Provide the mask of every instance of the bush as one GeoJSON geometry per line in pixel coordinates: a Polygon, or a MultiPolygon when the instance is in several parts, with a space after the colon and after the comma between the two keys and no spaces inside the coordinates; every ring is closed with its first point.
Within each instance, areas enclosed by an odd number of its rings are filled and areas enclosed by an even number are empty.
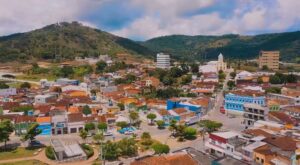
{"type": "Polygon", "coordinates": [[[55,154],[53,148],[51,146],[47,146],[45,150],[46,157],[49,159],[54,160],[55,160],[55,154]]]}
{"type": "Polygon", "coordinates": [[[81,146],[89,159],[91,157],[94,155],[94,151],[92,147],[86,144],[82,144],[81,146]]]}
{"type": "Polygon", "coordinates": [[[155,154],[164,154],[165,152],[165,154],[169,153],[170,149],[168,145],[163,144],[159,143],[156,143],[152,145],[152,148],[155,152],[155,154]]]}

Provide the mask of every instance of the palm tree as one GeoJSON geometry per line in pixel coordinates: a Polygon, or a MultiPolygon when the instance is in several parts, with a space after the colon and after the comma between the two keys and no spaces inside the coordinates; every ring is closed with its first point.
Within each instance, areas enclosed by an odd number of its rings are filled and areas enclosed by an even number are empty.
{"type": "Polygon", "coordinates": [[[85,141],[88,135],[88,132],[83,129],[81,130],[80,131],[80,136],[85,143],[85,141]]]}
{"type": "Polygon", "coordinates": [[[105,137],[104,138],[103,132],[99,132],[97,133],[93,136],[93,140],[97,142],[95,143],[99,143],[98,144],[102,142],[103,142],[105,137]]]}

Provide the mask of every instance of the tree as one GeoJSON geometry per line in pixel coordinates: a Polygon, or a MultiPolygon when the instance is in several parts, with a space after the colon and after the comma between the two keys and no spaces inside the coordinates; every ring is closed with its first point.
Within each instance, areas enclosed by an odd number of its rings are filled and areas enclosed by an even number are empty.
{"type": "Polygon", "coordinates": [[[116,126],[123,128],[127,127],[128,125],[128,123],[124,121],[120,121],[122,122],[118,122],[117,121],[116,126]]]}
{"type": "Polygon", "coordinates": [[[117,105],[120,109],[121,111],[125,110],[125,105],[122,103],[118,103],[117,105]]]}
{"type": "Polygon", "coordinates": [[[158,127],[158,129],[164,129],[165,127],[165,122],[163,120],[159,120],[157,121],[156,122],[156,123],[158,127]]]}
{"type": "Polygon", "coordinates": [[[189,65],[185,63],[182,63],[180,67],[181,69],[182,74],[187,74],[189,71],[189,65]]]}
{"type": "Polygon", "coordinates": [[[228,80],[227,85],[229,88],[230,89],[231,89],[235,86],[235,82],[233,81],[229,81],[228,80]]]}
{"type": "Polygon", "coordinates": [[[4,119],[4,120],[0,122],[0,142],[4,142],[4,147],[6,150],[6,145],[7,141],[11,140],[9,138],[10,134],[14,131],[14,127],[11,121],[6,119],[4,119]]]}
{"type": "Polygon", "coordinates": [[[136,80],[136,76],[132,74],[127,74],[125,78],[127,81],[127,83],[131,83],[135,81],[136,80]]]}
{"type": "Polygon", "coordinates": [[[176,77],[181,77],[183,73],[181,69],[177,67],[173,67],[169,70],[171,71],[169,72],[171,77],[178,78],[176,77]]]}
{"type": "Polygon", "coordinates": [[[96,64],[96,72],[101,73],[104,71],[107,66],[106,62],[102,60],[100,62],[99,60],[96,64]]]}
{"type": "Polygon", "coordinates": [[[99,130],[101,130],[103,132],[107,130],[107,124],[103,122],[98,123],[98,126],[97,126],[99,130]]]}
{"type": "Polygon", "coordinates": [[[181,84],[184,85],[188,84],[192,82],[192,76],[190,75],[184,75],[186,76],[182,76],[181,84]]]}
{"type": "Polygon", "coordinates": [[[106,160],[116,160],[120,154],[119,153],[118,144],[116,143],[110,142],[112,141],[108,141],[104,144],[106,145],[103,145],[103,150],[104,152],[100,154],[104,154],[101,156],[106,160]]]}
{"type": "Polygon", "coordinates": [[[65,67],[61,68],[60,72],[60,76],[64,77],[68,77],[73,75],[74,73],[73,67],[69,66],[63,66],[65,67]]]}
{"type": "Polygon", "coordinates": [[[230,75],[233,80],[236,76],[236,72],[231,72],[230,75]]]}
{"type": "Polygon", "coordinates": [[[210,133],[216,131],[223,126],[223,124],[215,121],[207,120],[202,120],[199,122],[199,126],[203,128],[205,131],[210,133]]]}
{"type": "Polygon", "coordinates": [[[0,89],[6,89],[10,87],[6,84],[7,83],[2,82],[0,82],[0,89]]]}
{"type": "Polygon", "coordinates": [[[270,76],[270,83],[273,84],[281,84],[282,82],[279,76],[275,75],[271,75],[273,76],[270,76]]]}
{"type": "Polygon", "coordinates": [[[137,155],[137,151],[138,149],[137,144],[134,138],[125,138],[121,140],[117,143],[117,145],[118,147],[121,155],[124,156],[133,156],[137,155]]]}
{"type": "Polygon", "coordinates": [[[168,154],[170,150],[170,147],[168,145],[159,143],[156,143],[151,146],[152,148],[155,152],[155,154],[160,154],[158,155],[164,154],[168,154]]]}
{"type": "Polygon", "coordinates": [[[94,130],[95,130],[95,124],[91,122],[90,123],[86,123],[84,127],[84,129],[88,132],[94,130]]]}
{"type": "Polygon", "coordinates": [[[220,72],[222,73],[219,73],[218,77],[220,80],[224,80],[226,78],[226,74],[224,72],[220,72]]]}
{"type": "Polygon", "coordinates": [[[141,138],[142,140],[151,139],[151,136],[149,132],[143,132],[141,136],[141,138]]]}
{"type": "Polygon", "coordinates": [[[86,130],[82,129],[81,131],[80,129],[80,134],[79,135],[82,139],[83,140],[85,141],[88,135],[88,132],[86,130]]]}
{"type": "Polygon", "coordinates": [[[162,83],[165,85],[172,85],[175,81],[176,80],[172,77],[168,75],[164,77],[163,76],[162,83]]]}
{"type": "Polygon", "coordinates": [[[96,133],[93,137],[93,140],[97,142],[95,143],[99,143],[98,144],[104,140],[104,136],[102,132],[100,132],[96,133]]]}
{"type": "Polygon", "coordinates": [[[195,128],[191,127],[186,127],[184,130],[184,135],[186,139],[194,139],[196,137],[197,131],[195,128]]]}
{"type": "Polygon", "coordinates": [[[281,94],[281,88],[277,87],[269,87],[271,88],[267,88],[265,91],[265,93],[272,93],[281,94]]]}
{"type": "Polygon", "coordinates": [[[289,83],[297,83],[297,79],[296,75],[292,74],[288,74],[286,77],[286,82],[289,83]]]}
{"type": "Polygon", "coordinates": [[[139,116],[138,112],[134,111],[131,111],[129,115],[130,121],[131,124],[136,122],[139,118],[139,116]]]}
{"type": "Polygon", "coordinates": [[[25,82],[21,84],[20,87],[20,88],[24,89],[28,89],[31,88],[31,84],[27,82],[25,82]]]}
{"type": "Polygon", "coordinates": [[[152,122],[149,124],[153,125],[153,122],[156,117],[157,117],[156,114],[150,113],[147,115],[147,118],[152,122]]]}
{"type": "Polygon", "coordinates": [[[92,113],[90,107],[87,105],[86,104],[83,108],[82,113],[86,116],[92,113]]]}
{"type": "Polygon", "coordinates": [[[39,125],[38,123],[35,123],[31,125],[28,129],[26,133],[22,138],[23,142],[24,141],[30,140],[30,145],[31,143],[35,138],[36,136],[42,133],[42,130],[38,129],[39,125]]]}
{"type": "Polygon", "coordinates": [[[198,64],[194,63],[193,62],[190,66],[192,74],[193,73],[198,73],[199,72],[199,68],[198,64]]]}

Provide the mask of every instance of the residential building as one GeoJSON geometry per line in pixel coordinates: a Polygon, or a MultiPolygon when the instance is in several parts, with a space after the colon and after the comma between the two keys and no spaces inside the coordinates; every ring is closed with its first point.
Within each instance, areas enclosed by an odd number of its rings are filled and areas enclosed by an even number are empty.
{"type": "Polygon", "coordinates": [[[280,52],[278,51],[260,51],[259,56],[259,68],[261,68],[261,69],[265,66],[267,66],[269,69],[274,70],[278,70],[279,68],[279,62],[280,52]]]}
{"type": "Polygon", "coordinates": [[[13,95],[16,95],[17,93],[17,92],[16,88],[9,88],[5,89],[0,89],[0,96],[4,96],[5,97],[13,95]]]}
{"type": "Polygon", "coordinates": [[[257,104],[263,106],[265,106],[265,98],[264,93],[256,91],[246,90],[238,90],[234,91],[230,91],[232,92],[225,95],[224,108],[228,114],[229,113],[240,114],[244,112],[244,104],[246,103],[250,103],[257,104]]]}
{"type": "Polygon", "coordinates": [[[228,156],[232,156],[233,158],[241,160],[242,158],[242,148],[247,142],[247,140],[246,139],[241,137],[238,133],[230,131],[227,131],[223,132],[214,132],[209,134],[209,138],[208,141],[205,142],[205,146],[208,151],[213,155],[220,157],[228,156]]]}
{"type": "Polygon", "coordinates": [[[156,67],[158,68],[165,69],[169,69],[170,67],[170,55],[161,53],[158,53],[157,56],[156,67]]]}
{"type": "Polygon", "coordinates": [[[260,120],[267,120],[269,110],[268,109],[268,108],[257,104],[249,103],[245,103],[244,106],[244,116],[243,114],[244,119],[244,123],[246,127],[246,128],[251,126],[253,125],[255,121],[260,120]]]}

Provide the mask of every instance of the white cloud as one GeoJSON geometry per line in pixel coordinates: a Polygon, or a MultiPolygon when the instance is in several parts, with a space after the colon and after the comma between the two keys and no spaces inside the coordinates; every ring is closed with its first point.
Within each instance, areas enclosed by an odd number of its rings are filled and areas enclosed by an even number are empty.
{"type": "Polygon", "coordinates": [[[298,11],[300,7],[300,0],[278,0],[272,3],[266,1],[240,0],[236,0],[237,6],[234,10],[232,16],[228,18],[221,17],[219,13],[210,13],[200,14],[189,17],[184,17],[181,15],[187,12],[201,9],[221,2],[216,0],[200,0],[196,1],[188,0],[183,1],[179,0],[154,0],[150,1],[132,0],[132,4],[145,8],[148,14],[144,17],[138,19],[128,26],[113,32],[114,33],[126,37],[142,36],[147,39],[163,35],[177,34],[196,35],[202,34],[203,35],[216,35],[229,33],[250,34],[256,31],[283,31],[300,21],[300,15],[298,11]]]}
{"type": "Polygon", "coordinates": [[[82,13],[87,11],[92,8],[98,5],[102,1],[92,0],[50,0],[52,1],[44,0],[0,0],[0,35],[10,34],[11,33],[28,31],[34,29],[43,27],[43,26],[57,22],[66,21],[72,21],[76,20],[80,21],[79,19],[82,13]]]}

